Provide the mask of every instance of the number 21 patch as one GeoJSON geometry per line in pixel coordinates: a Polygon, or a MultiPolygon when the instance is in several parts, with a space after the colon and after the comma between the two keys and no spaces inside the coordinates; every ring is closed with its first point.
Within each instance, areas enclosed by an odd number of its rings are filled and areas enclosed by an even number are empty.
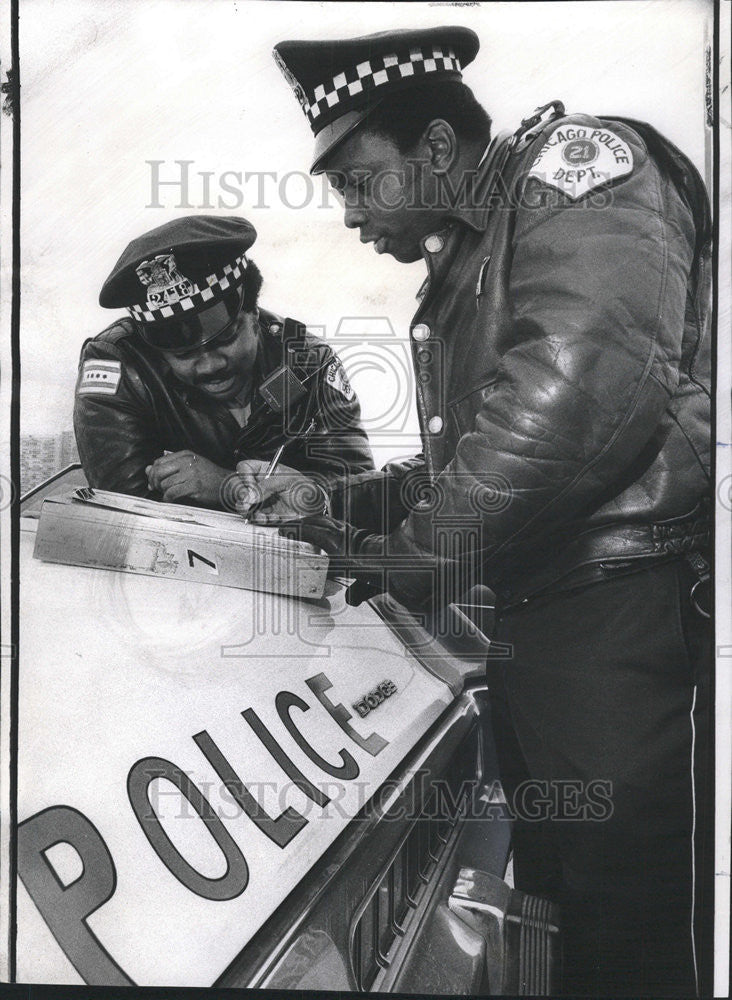
{"type": "Polygon", "coordinates": [[[556,188],[573,200],[577,200],[594,188],[629,174],[633,171],[633,154],[630,146],[609,129],[571,126],[560,126],[553,132],[536,157],[528,175],[556,188]]]}

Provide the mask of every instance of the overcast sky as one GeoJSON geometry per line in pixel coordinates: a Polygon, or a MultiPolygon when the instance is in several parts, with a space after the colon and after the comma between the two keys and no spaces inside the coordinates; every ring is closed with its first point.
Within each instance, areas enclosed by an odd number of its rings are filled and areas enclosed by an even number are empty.
{"type": "Polygon", "coordinates": [[[467,24],[480,35],[482,49],[463,77],[490,112],[498,129],[513,128],[537,106],[559,97],[569,110],[647,119],[687,152],[704,174],[706,134],[703,103],[705,31],[713,10],[707,0],[653,0],[649,2],[450,4],[325,3],[206,0],[21,0],[22,162],[22,432],[53,433],[71,425],[73,388],[80,345],[115,317],[96,303],[100,286],[129,239],[173,217],[197,211],[245,215],[260,234],[252,253],[265,275],[262,304],[319,328],[340,344],[346,332],[352,338],[339,350],[351,372],[372,430],[389,425],[376,460],[411,452],[417,441],[406,355],[399,345],[390,357],[381,347],[367,348],[365,339],[404,341],[423,274],[423,264],[401,265],[358,244],[358,233],[344,230],[337,204],[326,197],[320,180],[307,181],[312,136],[296,100],[270,57],[273,43],[286,38],[343,37],[396,27],[467,24]],[[161,187],[153,208],[153,161],[160,161],[160,180],[181,178],[176,160],[189,160],[189,208],[181,207],[181,187],[161,187]],[[209,207],[203,173],[209,173],[209,207]]]}

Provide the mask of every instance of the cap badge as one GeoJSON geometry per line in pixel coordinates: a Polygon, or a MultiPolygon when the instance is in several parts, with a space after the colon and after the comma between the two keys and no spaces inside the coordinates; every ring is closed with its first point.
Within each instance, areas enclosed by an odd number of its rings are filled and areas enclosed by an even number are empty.
{"type": "Polygon", "coordinates": [[[194,294],[195,286],[191,281],[180,273],[173,254],[163,254],[155,256],[152,260],[141,262],[135,270],[142,285],[147,287],[147,304],[149,309],[158,309],[163,306],[178,302],[194,294]]]}
{"type": "Polygon", "coordinates": [[[306,114],[310,111],[310,106],[303,89],[293,74],[287,66],[279,52],[274,48],[273,55],[276,64],[282,73],[285,79],[292,89],[296,97],[306,114]]]}

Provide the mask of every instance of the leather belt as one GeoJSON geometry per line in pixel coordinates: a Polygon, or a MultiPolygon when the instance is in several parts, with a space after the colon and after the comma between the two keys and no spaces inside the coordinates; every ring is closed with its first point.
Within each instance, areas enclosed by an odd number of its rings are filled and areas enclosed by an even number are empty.
{"type": "Polygon", "coordinates": [[[553,592],[577,587],[641,568],[645,565],[687,556],[691,553],[708,551],[710,543],[710,519],[706,501],[698,506],[691,515],[657,524],[635,525],[607,525],[585,531],[573,538],[557,551],[543,550],[532,558],[530,567],[524,563],[517,569],[508,569],[501,581],[489,583],[501,606],[505,608],[553,592]]]}

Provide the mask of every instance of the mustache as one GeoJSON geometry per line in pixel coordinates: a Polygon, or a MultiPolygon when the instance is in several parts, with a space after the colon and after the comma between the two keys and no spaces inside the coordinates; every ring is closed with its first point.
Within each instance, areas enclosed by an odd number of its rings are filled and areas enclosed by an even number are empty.
{"type": "Polygon", "coordinates": [[[227,367],[218,372],[204,376],[196,377],[193,382],[193,386],[204,386],[212,382],[223,381],[231,377],[231,373],[227,367]]]}

